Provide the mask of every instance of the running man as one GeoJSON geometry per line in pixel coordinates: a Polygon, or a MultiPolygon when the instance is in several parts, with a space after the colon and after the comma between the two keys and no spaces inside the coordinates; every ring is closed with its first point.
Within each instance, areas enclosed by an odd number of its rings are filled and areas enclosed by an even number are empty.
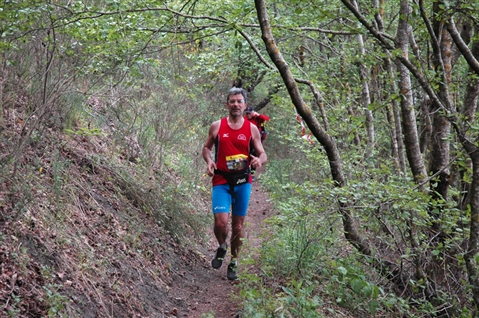
{"type": "Polygon", "coordinates": [[[219,245],[211,262],[212,267],[216,269],[220,268],[226,256],[228,246],[226,242],[229,230],[228,225],[230,210],[232,215],[232,234],[230,239],[231,249],[231,259],[227,269],[227,279],[232,280],[237,280],[237,259],[244,235],[244,223],[249,203],[252,184],[252,178],[250,172],[250,167],[259,168],[266,163],[267,157],[262,145],[260,132],[256,126],[244,118],[243,113],[247,106],[247,95],[245,89],[234,87],[229,90],[226,105],[228,112],[228,116],[212,123],[205,143],[202,152],[203,157],[207,165],[207,174],[212,177],[212,209],[214,216],[214,233],[219,245]],[[257,156],[249,154],[252,146],[255,150],[257,156]],[[215,149],[214,161],[212,156],[213,145],[215,149]]]}

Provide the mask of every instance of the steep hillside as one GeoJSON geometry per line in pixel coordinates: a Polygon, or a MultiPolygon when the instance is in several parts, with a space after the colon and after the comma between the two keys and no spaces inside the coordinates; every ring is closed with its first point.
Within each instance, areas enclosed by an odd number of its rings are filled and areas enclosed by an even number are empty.
{"type": "MultiPolygon", "coordinates": [[[[160,171],[147,168],[121,154],[115,156],[114,144],[106,134],[63,134],[50,129],[43,129],[41,133],[30,134],[20,107],[6,114],[0,134],[1,160],[3,171],[0,193],[0,271],[0,317],[165,317],[240,317],[240,308],[234,295],[237,287],[225,278],[226,267],[214,271],[210,266],[210,259],[216,246],[211,224],[210,203],[210,179],[205,176],[201,178],[195,192],[185,193],[182,189],[183,176],[171,168],[160,171]]],[[[249,215],[246,221],[247,242],[244,247],[245,253],[260,246],[260,231],[273,209],[259,183],[254,183],[249,215]]]]}
{"type": "Polygon", "coordinates": [[[204,265],[205,238],[207,203],[202,197],[206,192],[199,191],[186,199],[182,193],[173,191],[182,178],[173,171],[151,171],[129,161],[111,155],[110,142],[106,136],[64,135],[49,129],[31,133],[21,113],[10,112],[4,119],[0,139],[0,156],[3,173],[0,191],[0,271],[0,300],[1,316],[26,317],[62,316],[68,317],[159,317],[174,315],[184,304],[186,296],[177,291],[181,288],[198,289],[198,278],[193,272],[204,265]],[[180,199],[194,201],[195,209],[187,210],[188,205],[180,199]]]}

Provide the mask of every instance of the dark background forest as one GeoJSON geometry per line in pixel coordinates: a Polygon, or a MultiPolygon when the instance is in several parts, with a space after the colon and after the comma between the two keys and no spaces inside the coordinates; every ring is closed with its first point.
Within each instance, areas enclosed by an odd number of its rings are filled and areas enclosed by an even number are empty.
{"type": "Polygon", "coordinates": [[[200,152],[210,123],[225,115],[226,91],[235,84],[248,90],[250,107],[271,117],[265,147],[269,160],[260,180],[278,213],[267,219],[269,235],[260,248],[260,257],[245,260],[261,270],[241,275],[240,294],[243,317],[323,317],[325,307],[331,316],[382,317],[477,317],[479,313],[479,126],[475,118],[479,92],[479,4],[475,1],[410,0],[266,1],[57,0],[53,1],[4,1],[0,9],[0,299],[1,314],[6,317],[154,317],[155,308],[149,308],[143,298],[166,293],[184,254],[202,256],[210,222],[209,208],[210,184],[200,152]]]}

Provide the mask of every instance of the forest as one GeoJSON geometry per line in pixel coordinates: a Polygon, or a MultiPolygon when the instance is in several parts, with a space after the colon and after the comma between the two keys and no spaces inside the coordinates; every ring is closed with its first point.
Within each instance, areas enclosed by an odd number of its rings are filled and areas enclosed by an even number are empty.
{"type": "Polygon", "coordinates": [[[0,8],[0,307],[1,317],[156,317],[134,291],[135,273],[119,275],[136,266],[135,259],[154,268],[151,273],[142,273],[149,291],[163,290],[171,266],[165,261],[180,245],[194,252],[208,237],[211,185],[201,153],[211,123],[225,116],[226,91],[233,86],[244,88],[255,111],[269,115],[265,148],[269,159],[259,180],[278,212],[266,220],[269,238],[262,242],[260,258],[245,259],[261,270],[242,275],[239,286],[243,317],[479,317],[479,125],[475,119],[479,93],[479,2],[472,0],[331,0],[222,0],[5,0],[0,8]]]}

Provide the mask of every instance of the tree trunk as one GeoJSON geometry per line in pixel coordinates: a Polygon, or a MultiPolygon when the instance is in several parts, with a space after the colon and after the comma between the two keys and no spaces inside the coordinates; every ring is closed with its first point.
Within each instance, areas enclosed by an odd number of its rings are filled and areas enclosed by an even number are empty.
{"type": "Polygon", "coordinates": [[[309,86],[321,113],[322,118],[325,131],[329,131],[329,123],[324,106],[324,102],[319,92],[316,88],[313,82],[307,80],[301,79],[297,79],[295,80],[299,83],[305,84],[309,86]]]}
{"type": "MultiPolygon", "coordinates": [[[[401,121],[399,107],[398,103],[396,99],[391,99],[391,106],[387,110],[387,115],[388,121],[391,125],[390,130],[392,154],[395,159],[396,165],[401,173],[406,173],[406,161],[404,155],[404,145],[402,135],[401,121]]],[[[384,24],[383,20],[384,10],[384,0],[379,1],[377,0],[373,0],[373,5],[377,12],[375,16],[377,27],[380,32],[384,32],[384,24]]],[[[384,64],[389,76],[393,92],[397,92],[398,89],[395,78],[395,72],[392,64],[390,58],[384,58],[384,64]]]]}
{"type": "Polygon", "coordinates": [[[426,158],[428,152],[428,148],[431,137],[432,132],[431,111],[431,102],[427,94],[424,94],[421,103],[421,114],[422,112],[421,121],[420,146],[420,150],[426,158]]]}
{"type": "MultiPolygon", "coordinates": [[[[414,109],[411,82],[409,70],[403,64],[401,60],[397,59],[396,64],[399,74],[399,86],[401,97],[402,126],[404,135],[404,142],[407,156],[415,181],[420,184],[426,178],[427,173],[420,148],[416,121],[416,117],[414,109]]],[[[402,51],[402,59],[408,60],[408,35],[409,25],[407,19],[399,19],[396,37],[396,47],[402,51]]],[[[411,12],[408,0],[401,0],[400,15],[408,17],[411,12]]]]}
{"type": "MultiPolygon", "coordinates": [[[[479,81],[477,77],[479,74],[479,68],[474,67],[477,63],[474,57],[479,55],[479,41],[472,42],[472,47],[470,51],[462,45],[462,38],[458,37],[457,31],[453,24],[449,24],[448,28],[456,44],[460,49],[462,53],[470,57],[470,80],[467,86],[463,105],[461,110],[464,117],[464,121],[461,126],[453,125],[465,150],[469,155],[471,159],[473,168],[472,181],[466,194],[469,199],[468,201],[470,209],[470,233],[467,244],[467,250],[464,255],[468,276],[469,283],[471,286],[474,302],[476,306],[476,311],[479,307],[479,272],[476,259],[475,259],[479,252],[479,148],[474,143],[469,141],[466,135],[475,118],[474,114],[477,109],[477,105],[479,98],[479,81]]],[[[476,26],[476,32],[479,32],[479,26],[476,26]]]]}
{"type": "MultiPolygon", "coordinates": [[[[360,68],[360,79],[362,86],[361,106],[365,114],[365,120],[367,132],[367,139],[366,158],[369,158],[371,156],[374,146],[375,140],[374,123],[374,119],[371,110],[368,108],[371,102],[368,79],[368,72],[367,68],[365,64],[360,62],[359,64],[360,68]]],[[[365,57],[366,55],[363,38],[362,34],[358,34],[357,38],[361,55],[361,56],[365,57]]],[[[357,2],[353,0],[353,5],[358,8],[357,2]]]]}
{"type": "Polygon", "coordinates": [[[467,138],[461,133],[459,137],[465,149],[470,155],[473,167],[473,179],[469,191],[469,195],[470,199],[469,203],[470,209],[470,233],[466,251],[464,257],[468,274],[468,280],[471,287],[476,308],[479,308],[479,272],[477,265],[476,257],[479,252],[478,243],[479,245],[479,148],[475,145],[467,140],[467,138]]]}
{"type": "MultiPolygon", "coordinates": [[[[432,144],[430,173],[439,177],[432,180],[430,185],[433,195],[436,199],[442,199],[446,200],[449,186],[450,174],[449,166],[450,156],[450,143],[449,138],[451,125],[440,105],[434,102],[432,103],[433,121],[431,139],[432,144]]],[[[451,84],[452,58],[453,54],[451,48],[452,44],[452,40],[445,27],[442,17],[441,20],[434,20],[433,24],[433,28],[436,38],[440,40],[438,44],[433,46],[433,64],[437,74],[443,75],[438,79],[439,85],[439,91],[438,95],[444,105],[451,105],[451,97],[449,91],[449,85],[451,84]]],[[[435,3],[433,7],[435,12],[434,17],[438,17],[440,8],[439,3],[435,3]]]]}
{"type": "MultiPolygon", "coordinates": [[[[340,187],[345,186],[346,181],[342,169],[341,159],[335,142],[331,136],[327,134],[303,99],[293,76],[279,49],[276,45],[271,29],[264,0],[255,0],[255,5],[263,39],[267,52],[279,71],[293,103],[298,113],[306,123],[312,133],[325,149],[328,159],[333,180],[335,181],[336,186],[340,187]]],[[[361,252],[366,255],[371,255],[371,250],[365,239],[360,235],[346,203],[339,203],[343,222],[344,232],[347,239],[352,244],[361,252]]]]}

